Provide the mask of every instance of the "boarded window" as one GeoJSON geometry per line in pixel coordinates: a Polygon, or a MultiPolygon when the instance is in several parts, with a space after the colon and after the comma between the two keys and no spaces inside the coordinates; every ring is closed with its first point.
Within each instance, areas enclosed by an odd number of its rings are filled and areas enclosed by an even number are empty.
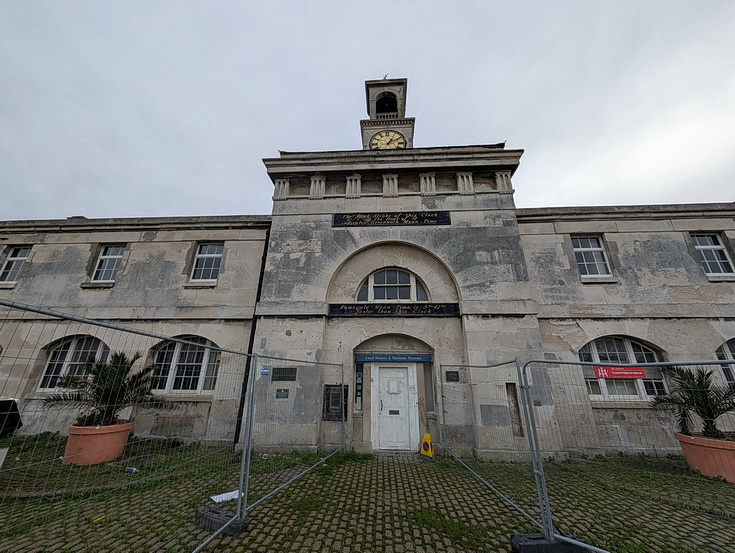
{"type": "Polygon", "coordinates": [[[338,384],[336,385],[325,385],[324,390],[323,420],[330,421],[339,421],[346,420],[347,412],[348,386],[338,384]]]}

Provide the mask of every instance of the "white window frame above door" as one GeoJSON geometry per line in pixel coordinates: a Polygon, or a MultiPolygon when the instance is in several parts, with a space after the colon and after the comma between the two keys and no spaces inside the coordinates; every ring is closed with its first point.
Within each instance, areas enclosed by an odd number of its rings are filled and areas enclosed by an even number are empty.
{"type": "Polygon", "coordinates": [[[372,273],[361,283],[356,295],[356,301],[362,303],[413,302],[428,302],[430,298],[427,289],[418,277],[410,271],[395,267],[385,267],[372,273]],[[388,282],[393,276],[391,272],[395,272],[396,282],[388,282]],[[408,297],[405,296],[408,291],[408,297]]]}

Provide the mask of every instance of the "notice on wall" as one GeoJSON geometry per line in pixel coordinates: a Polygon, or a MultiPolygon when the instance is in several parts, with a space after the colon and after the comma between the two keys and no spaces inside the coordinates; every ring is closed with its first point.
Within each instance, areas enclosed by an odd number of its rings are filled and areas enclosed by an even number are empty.
{"type": "Polygon", "coordinates": [[[329,304],[329,316],[459,316],[459,305],[455,303],[396,303],[374,304],[361,303],[357,304],[329,304]]]}
{"type": "Polygon", "coordinates": [[[640,379],[645,378],[644,369],[641,367],[622,367],[600,366],[594,366],[594,369],[596,378],[611,379],[640,379]]]}
{"type": "Polygon", "coordinates": [[[451,225],[450,211],[421,211],[419,212],[385,212],[363,213],[345,213],[333,215],[333,227],[361,226],[399,226],[422,225],[451,225]]]}

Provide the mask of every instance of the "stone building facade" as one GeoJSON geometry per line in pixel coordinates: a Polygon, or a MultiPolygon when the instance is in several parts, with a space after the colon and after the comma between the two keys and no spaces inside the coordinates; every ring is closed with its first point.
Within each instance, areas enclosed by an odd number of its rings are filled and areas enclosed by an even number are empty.
{"type": "MultiPolygon", "coordinates": [[[[512,179],[523,153],[500,144],[450,147],[413,148],[413,119],[405,117],[407,81],[398,79],[366,82],[369,119],[362,121],[363,151],[282,153],[263,162],[274,187],[272,216],[3,222],[0,298],[148,329],[172,336],[196,336],[223,347],[282,357],[344,365],[347,388],[348,442],[358,450],[413,450],[426,431],[465,443],[480,455],[510,459],[528,447],[517,416],[515,367],[490,371],[479,368],[509,359],[583,360],[598,363],[732,359],[735,354],[735,273],[732,262],[735,237],[735,204],[716,204],[517,209],[514,205],[512,179]],[[104,282],[104,259],[118,267],[112,279],[104,282]]],[[[562,371],[536,370],[534,402],[544,450],[674,450],[670,415],[651,411],[647,400],[668,386],[659,369],[647,368],[635,378],[604,378],[590,366],[562,371]],[[574,434],[581,417],[594,426],[595,433],[581,440],[574,434]]],[[[238,383],[205,385],[204,365],[195,401],[190,400],[188,434],[215,439],[210,421],[232,411],[235,400],[217,396],[238,383]]],[[[32,372],[3,369],[28,402],[43,395],[52,346],[31,353],[32,372]]],[[[321,418],[302,424],[286,446],[313,447],[330,440],[332,421],[321,418]]],[[[320,379],[325,383],[338,381],[337,368],[324,365],[320,379]]],[[[296,377],[311,393],[322,394],[305,373],[296,377]]],[[[724,366],[716,372],[721,381],[733,381],[733,371],[724,366]]],[[[0,348],[14,347],[0,329],[0,348]]],[[[146,429],[157,434],[155,420],[146,429]]]]}

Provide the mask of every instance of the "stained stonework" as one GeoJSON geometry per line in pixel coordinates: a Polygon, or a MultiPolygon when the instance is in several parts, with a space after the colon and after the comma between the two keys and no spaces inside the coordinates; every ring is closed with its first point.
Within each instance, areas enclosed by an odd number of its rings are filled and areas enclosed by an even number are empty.
{"type": "MultiPolygon", "coordinates": [[[[529,396],[543,454],[556,456],[617,451],[663,454],[677,451],[670,434],[674,418],[650,409],[641,377],[639,394],[625,403],[593,391],[593,367],[564,364],[578,361],[582,349],[600,338],[615,338],[648,349],[662,361],[716,360],[724,344],[735,338],[735,272],[727,268],[735,257],[735,204],[710,204],[516,209],[512,180],[524,152],[500,144],[413,148],[413,119],[405,117],[406,79],[366,82],[368,119],[361,122],[363,151],[288,152],[263,160],[274,191],[271,217],[241,216],[94,220],[76,217],[60,221],[11,221],[0,224],[0,264],[4,264],[15,246],[28,245],[31,250],[16,281],[0,282],[0,299],[30,304],[170,336],[194,335],[234,351],[301,360],[304,369],[296,381],[278,385],[267,372],[253,371],[260,408],[253,431],[267,446],[310,449],[342,443],[338,423],[320,415],[324,387],[343,381],[348,388],[347,443],[360,450],[417,448],[419,433],[428,432],[459,450],[504,460],[526,457],[528,428],[519,413],[523,391],[517,374],[528,359],[529,396]],[[382,400],[403,386],[409,397],[409,441],[397,444],[382,441],[382,400]],[[93,282],[94,267],[105,244],[126,245],[115,282],[93,282]],[[202,282],[191,277],[201,244],[222,246],[221,268],[216,279],[202,282]],[[721,270],[708,273],[693,237],[705,234],[717,243],[721,270]],[[405,134],[406,147],[369,150],[372,134],[387,129],[405,134]],[[381,374],[391,374],[390,391],[382,390],[381,374]],[[433,314],[430,305],[452,307],[433,314]],[[403,282],[377,282],[390,276],[403,282]]],[[[224,352],[216,387],[192,397],[177,396],[182,415],[141,412],[139,431],[149,434],[172,432],[191,438],[233,440],[246,366],[224,352]]],[[[47,392],[38,391],[50,343],[78,331],[30,329],[21,319],[0,327],[0,370],[9,390],[17,390],[25,407],[23,431],[64,430],[72,414],[52,420],[33,414],[47,392]]],[[[728,374],[716,365],[716,380],[723,384],[728,374]]],[[[153,343],[143,344],[150,363],[153,343]]]]}

